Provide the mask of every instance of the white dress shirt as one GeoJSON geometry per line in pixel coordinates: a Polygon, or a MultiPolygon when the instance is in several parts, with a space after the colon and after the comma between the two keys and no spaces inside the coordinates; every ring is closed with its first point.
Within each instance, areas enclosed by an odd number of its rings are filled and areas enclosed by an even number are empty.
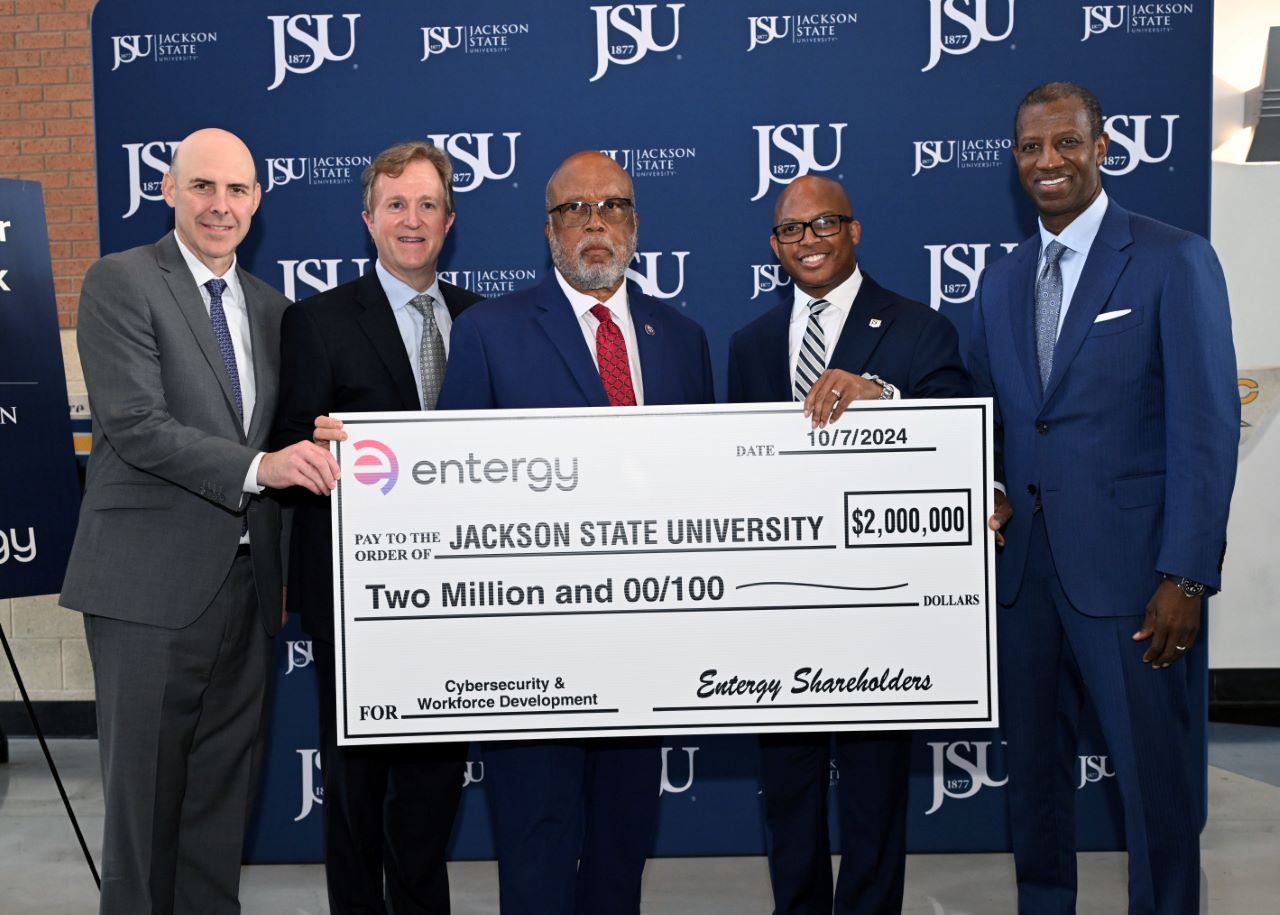
{"type": "MultiPolygon", "coordinates": [[[[237,262],[234,256],[230,267],[223,276],[218,277],[192,253],[175,231],[174,236],[181,254],[199,290],[207,315],[211,308],[210,292],[205,284],[216,277],[228,283],[222,294],[221,300],[232,342],[241,394],[243,428],[247,431],[250,426],[256,404],[256,384],[253,363],[253,352],[246,301],[237,274],[237,262]]],[[[264,452],[259,452],[250,464],[242,486],[243,492],[250,494],[262,493],[263,488],[257,484],[257,474],[264,452]]],[[[247,533],[241,541],[248,543],[247,533]]]]}
{"type": "MultiPolygon", "coordinates": [[[[420,357],[420,349],[423,326],[423,314],[415,307],[410,307],[408,302],[421,293],[390,273],[378,260],[375,265],[376,274],[391,307],[412,368],[419,399],[419,406],[425,408],[421,399],[422,383],[420,357]]],[[[450,335],[452,320],[440,290],[438,276],[425,291],[434,298],[433,312],[443,341],[446,360],[450,350],[450,335]]]]}
{"type": "Polygon", "coordinates": [[[577,318],[594,363],[599,368],[596,341],[597,330],[600,322],[589,310],[596,304],[604,304],[610,311],[614,322],[621,330],[626,346],[633,388],[637,405],[644,405],[643,382],[639,359],[638,342],[633,321],[630,314],[627,287],[625,281],[612,296],[602,302],[573,288],[556,269],[555,276],[577,318]]]}
{"type": "Polygon", "coordinates": [[[1037,270],[1037,278],[1044,266],[1044,252],[1050,242],[1056,240],[1067,248],[1059,260],[1063,283],[1062,299],[1057,328],[1060,333],[1090,250],[1100,228],[1108,203],[1106,192],[1101,190],[1096,199],[1058,235],[1053,234],[1039,221],[1039,232],[1042,244],[1037,270]]]}

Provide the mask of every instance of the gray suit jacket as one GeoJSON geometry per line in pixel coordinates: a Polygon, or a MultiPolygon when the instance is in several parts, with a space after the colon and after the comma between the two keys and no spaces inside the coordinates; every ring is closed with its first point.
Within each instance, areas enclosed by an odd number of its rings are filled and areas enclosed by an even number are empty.
{"type": "Polygon", "coordinates": [[[157,243],[101,258],[85,276],[79,312],[78,343],[92,410],[93,444],[79,525],[61,597],[63,606],[102,616],[171,628],[185,627],[204,611],[224,580],[237,552],[243,515],[247,512],[258,601],[265,628],[273,635],[280,627],[281,593],[280,508],[267,493],[251,497],[242,492],[244,478],[256,453],[265,449],[276,405],[280,322],[289,300],[237,266],[249,317],[257,400],[246,436],[236,411],[231,386],[202,298],[171,232],[157,243]]]}

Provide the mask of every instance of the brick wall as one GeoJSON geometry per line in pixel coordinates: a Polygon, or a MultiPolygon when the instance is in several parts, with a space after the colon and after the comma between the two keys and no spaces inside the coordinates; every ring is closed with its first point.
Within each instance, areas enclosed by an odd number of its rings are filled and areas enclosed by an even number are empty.
{"type": "Polygon", "coordinates": [[[89,13],[97,0],[0,0],[0,176],[42,181],[44,188],[60,323],[63,328],[74,328],[81,280],[89,265],[98,257],[98,241],[89,30],[89,13]]]}
{"type": "MultiPolygon", "coordinates": [[[[89,13],[96,0],[0,0],[0,176],[41,181],[44,187],[53,269],[70,391],[83,393],[84,385],[73,343],[76,312],[83,273],[99,255],[89,39],[89,13]]],[[[18,665],[33,700],[92,700],[92,679],[80,614],[58,608],[56,596],[0,599],[0,622],[10,639],[18,665]]],[[[0,655],[0,702],[18,698],[10,668],[0,655]]]]}

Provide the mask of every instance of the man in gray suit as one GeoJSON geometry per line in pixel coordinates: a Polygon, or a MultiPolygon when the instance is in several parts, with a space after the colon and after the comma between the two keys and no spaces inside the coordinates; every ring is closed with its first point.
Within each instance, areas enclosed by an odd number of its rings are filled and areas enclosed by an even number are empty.
{"type": "Polygon", "coordinates": [[[175,212],[175,230],[157,243],[101,258],[86,275],[80,304],[78,342],[92,409],[94,441],[79,526],[61,598],[63,605],[82,612],[94,671],[106,808],[101,913],[237,912],[242,843],[252,798],[271,640],[283,622],[280,508],[263,490],[299,485],[319,494],[332,489],[338,468],[326,450],[306,441],[274,453],[263,453],[275,410],[280,320],[289,300],[236,265],[236,253],[262,196],[252,156],[237,136],[210,128],[184,139],[163,182],[163,196],[175,212]]]}

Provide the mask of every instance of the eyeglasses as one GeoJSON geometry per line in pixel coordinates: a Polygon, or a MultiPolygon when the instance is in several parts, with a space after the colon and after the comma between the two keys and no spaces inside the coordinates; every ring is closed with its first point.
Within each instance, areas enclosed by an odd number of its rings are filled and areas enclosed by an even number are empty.
{"type": "Polygon", "coordinates": [[[620,197],[612,197],[597,202],[579,201],[572,201],[550,208],[547,214],[558,214],[563,227],[579,227],[590,223],[593,207],[604,223],[617,225],[624,222],[632,214],[634,205],[631,199],[620,197]]]}
{"type": "Polygon", "coordinates": [[[815,237],[826,237],[838,234],[843,223],[850,223],[854,221],[851,216],[831,214],[820,216],[807,222],[789,222],[774,226],[772,232],[781,244],[792,244],[800,242],[804,237],[806,228],[810,229],[815,237]]]}

